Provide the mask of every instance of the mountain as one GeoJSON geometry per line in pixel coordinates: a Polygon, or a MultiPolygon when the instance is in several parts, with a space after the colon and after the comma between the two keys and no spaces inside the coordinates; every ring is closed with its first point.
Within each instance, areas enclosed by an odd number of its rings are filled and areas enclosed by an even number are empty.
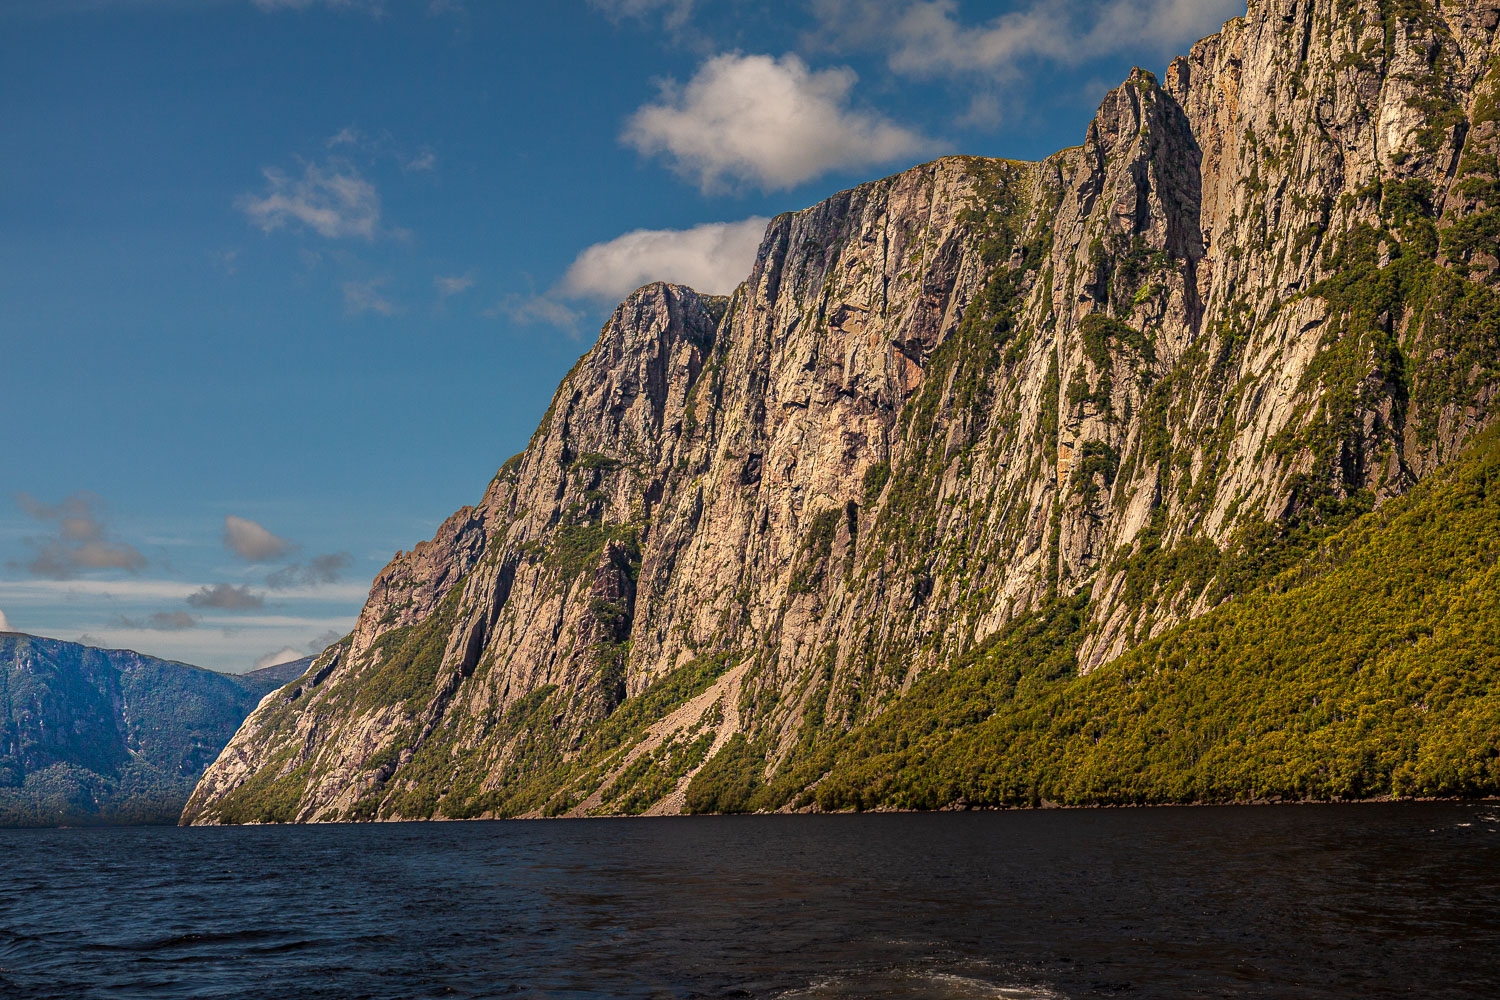
{"type": "Polygon", "coordinates": [[[308,656],[301,658],[253,670],[240,675],[229,675],[249,689],[258,689],[263,694],[280,687],[304,675],[317,657],[308,656]]]}
{"type": "Polygon", "coordinates": [[[0,633],[0,826],[112,823],[168,823],[175,820],[198,778],[262,698],[285,682],[289,664],[235,677],[121,650],[106,650],[14,633],[0,633]]]}
{"type": "Polygon", "coordinates": [[[1262,0],[1172,64],[1163,80],[1139,69],[1105,98],[1081,145],[1039,163],[947,157],[772,220],[749,279],[727,300],[660,283],[632,294],[563,383],[526,450],[505,463],[480,500],[379,573],[354,632],[319,657],[304,682],[261,705],[202,779],[182,818],[194,823],[1130,801],[1195,801],[1496,791],[1495,666],[1493,444],[1500,374],[1500,70],[1496,0],[1262,0]]]}

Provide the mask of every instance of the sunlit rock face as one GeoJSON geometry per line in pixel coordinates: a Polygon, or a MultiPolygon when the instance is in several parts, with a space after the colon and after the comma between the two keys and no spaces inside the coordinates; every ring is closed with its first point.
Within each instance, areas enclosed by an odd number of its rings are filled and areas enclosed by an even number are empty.
{"type": "Polygon", "coordinates": [[[1079,670],[1094,670],[1143,640],[1236,596],[1235,561],[1279,531],[1402,495],[1492,419],[1500,360],[1493,303],[1499,194],[1495,0],[1393,4],[1342,0],[1263,0],[1157,77],[1139,70],[1105,98],[1081,145],[1037,163],[953,157],[917,167],[772,221],[748,279],[726,300],[659,283],[632,294],[563,383],[526,450],[505,465],[479,500],[380,573],[354,632],[250,718],[200,784],[183,818],[198,823],[677,811],[691,776],[711,757],[755,739],[772,771],[810,747],[813,732],[862,725],[917,678],[1054,598],[1091,594],[1079,670]]]}

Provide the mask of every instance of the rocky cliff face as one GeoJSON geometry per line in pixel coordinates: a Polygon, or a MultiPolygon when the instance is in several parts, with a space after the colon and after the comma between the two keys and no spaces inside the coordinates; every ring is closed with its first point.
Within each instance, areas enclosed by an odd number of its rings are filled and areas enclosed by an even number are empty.
{"type": "Polygon", "coordinates": [[[754,746],[770,776],[830,734],[863,725],[926,672],[1051,600],[1084,594],[1089,625],[1076,663],[1084,673],[1262,579],[1288,537],[1359,513],[1407,490],[1494,418],[1500,370],[1497,0],[1263,0],[1157,77],[1140,70],[1105,99],[1082,144],[1038,164],[951,157],[856,189],[772,222],[751,275],[728,301],[661,284],[634,293],[565,380],[526,451],[506,464],[479,502],[380,573],[355,632],[253,715],[200,784],[183,818],[190,822],[673,811],[704,761],[754,746]]]}

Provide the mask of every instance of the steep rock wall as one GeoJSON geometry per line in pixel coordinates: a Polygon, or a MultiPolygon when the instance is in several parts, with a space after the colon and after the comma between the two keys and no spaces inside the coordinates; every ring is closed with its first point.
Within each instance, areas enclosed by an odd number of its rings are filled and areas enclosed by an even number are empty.
{"type": "Polygon", "coordinates": [[[756,746],[771,773],[827,736],[866,723],[920,675],[1051,600],[1086,592],[1089,624],[1077,666],[1085,672],[1259,581],[1306,536],[1407,490],[1492,419],[1500,356],[1496,298],[1496,3],[1263,0],[1157,77],[1139,70],[1106,97],[1082,144],[1037,164],[952,157],[849,191],[771,224],[750,277],[727,302],[659,284],[633,294],[561,386],[528,449],[503,468],[481,501],[381,573],[354,633],[249,720],[194,793],[186,822],[667,810],[706,759],[756,746]]]}

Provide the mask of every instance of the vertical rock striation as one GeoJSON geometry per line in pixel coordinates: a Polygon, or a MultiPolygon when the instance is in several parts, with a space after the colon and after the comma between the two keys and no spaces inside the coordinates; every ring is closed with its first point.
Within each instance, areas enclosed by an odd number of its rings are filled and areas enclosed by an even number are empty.
{"type": "Polygon", "coordinates": [[[1056,598],[1089,594],[1082,672],[1262,581],[1303,537],[1407,491],[1493,419],[1500,351],[1496,0],[1260,0],[1157,77],[1140,69],[1105,98],[1082,144],[1037,164],[955,157],[924,165],[772,221],[749,279],[727,300],[656,284],[632,294],[561,386],[527,449],[504,466],[481,500],[379,574],[355,631],[250,718],[193,794],[184,822],[631,812],[680,808],[683,788],[708,759],[759,747],[769,775],[832,732],[861,726],[926,672],[1056,598]]]}

